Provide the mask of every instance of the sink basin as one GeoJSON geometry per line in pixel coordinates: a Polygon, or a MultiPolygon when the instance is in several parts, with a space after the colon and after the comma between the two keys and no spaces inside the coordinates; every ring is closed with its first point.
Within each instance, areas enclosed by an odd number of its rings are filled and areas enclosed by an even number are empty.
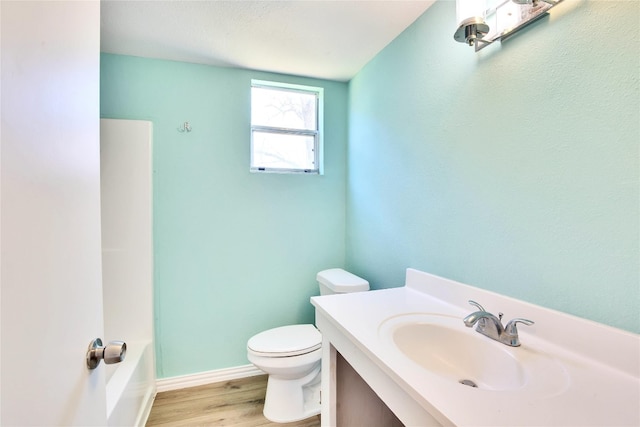
{"type": "Polygon", "coordinates": [[[509,347],[476,332],[474,328],[466,328],[461,318],[444,315],[420,313],[415,313],[392,317],[386,320],[379,327],[379,337],[394,351],[428,371],[466,386],[476,387],[481,390],[508,391],[522,389],[535,389],[553,393],[558,391],[566,386],[567,380],[564,370],[555,360],[526,347],[509,347]]]}

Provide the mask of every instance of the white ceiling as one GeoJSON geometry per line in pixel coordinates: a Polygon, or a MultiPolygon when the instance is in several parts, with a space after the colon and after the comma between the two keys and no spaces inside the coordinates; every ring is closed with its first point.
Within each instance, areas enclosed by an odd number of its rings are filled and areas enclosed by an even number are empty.
{"type": "Polygon", "coordinates": [[[184,0],[103,0],[101,8],[101,52],[166,59],[223,66],[238,67],[342,81],[348,81],[371,59],[424,12],[436,0],[355,0],[301,0],[287,1],[265,0],[190,1],[184,0]]]}

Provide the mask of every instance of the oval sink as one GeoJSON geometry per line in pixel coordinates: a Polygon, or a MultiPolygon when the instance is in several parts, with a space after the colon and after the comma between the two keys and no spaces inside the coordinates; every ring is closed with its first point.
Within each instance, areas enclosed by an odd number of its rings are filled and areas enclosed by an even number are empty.
{"type": "Polygon", "coordinates": [[[509,347],[478,333],[472,328],[465,327],[461,318],[443,315],[414,313],[389,318],[380,325],[379,334],[390,346],[421,367],[435,374],[467,386],[476,386],[480,389],[502,391],[521,389],[525,387],[554,392],[567,383],[564,371],[555,361],[525,347],[509,347]],[[544,384],[537,384],[531,379],[538,373],[546,377],[555,369],[556,379],[551,379],[544,384]]]}
{"type": "Polygon", "coordinates": [[[393,339],[398,348],[408,357],[425,368],[456,381],[471,381],[482,389],[504,390],[520,388],[525,384],[524,372],[520,364],[507,352],[491,343],[483,342],[489,339],[480,335],[475,336],[439,323],[429,323],[422,322],[402,325],[393,332],[393,339]]]}

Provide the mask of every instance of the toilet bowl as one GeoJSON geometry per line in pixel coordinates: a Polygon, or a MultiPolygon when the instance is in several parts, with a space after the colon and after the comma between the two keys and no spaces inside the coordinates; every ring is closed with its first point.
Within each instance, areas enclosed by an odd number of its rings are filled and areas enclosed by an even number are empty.
{"type": "Polygon", "coordinates": [[[298,421],[320,413],[320,393],[321,333],[312,325],[306,324],[274,328],[253,336],[247,343],[247,356],[250,362],[269,375],[264,408],[263,412],[266,418],[272,421],[281,423],[298,421]]]}
{"type": "MultiPolygon", "coordinates": [[[[311,324],[280,326],[260,333],[250,338],[247,344],[247,357],[250,362],[269,375],[263,412],[266,418],[273,422],[284,423],[298,421],[319,414],[320,410],[321,347],[322,337],[319,331],[311,324]]],[[[367,281],[344,270],[338,268],[321,271],[317,275],[321,295],[365,291],[370,288],[367,281]]]]}

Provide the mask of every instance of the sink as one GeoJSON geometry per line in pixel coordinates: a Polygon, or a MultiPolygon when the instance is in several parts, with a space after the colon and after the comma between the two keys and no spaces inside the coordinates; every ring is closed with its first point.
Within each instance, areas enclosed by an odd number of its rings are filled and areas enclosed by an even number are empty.
{"type": "Polygon", "coordinates": [[[411,313],[392,317],[382,322],[379,328],[379,335],[389,348],[423,369],[446,379],[457,382],[464,386],[476,387],[481,390],[508,391],[523,389],[531,390],[546,391],[545,395],[559,391],[567,385],[566,373],[560,364],[552,358],[526,347],[510,347],[477,333],[473,328],[467,328],[460,317],[427,313],[411,313]]]}
{"type": "Polygon", "coordinates": [[[402,323],[393,330],[393,340],[398,349],[410,359],[429,370],[456,381],[461,381],[466,385],[474,384],[483,389],[506,390],[521,388],[527,381],[521,364],[511,353],[500,347],[507,347],[503,344],[492,342],[487,338],[464,326],[461,319],[443,316],[422,317],[419,321],[402,323]]]}

